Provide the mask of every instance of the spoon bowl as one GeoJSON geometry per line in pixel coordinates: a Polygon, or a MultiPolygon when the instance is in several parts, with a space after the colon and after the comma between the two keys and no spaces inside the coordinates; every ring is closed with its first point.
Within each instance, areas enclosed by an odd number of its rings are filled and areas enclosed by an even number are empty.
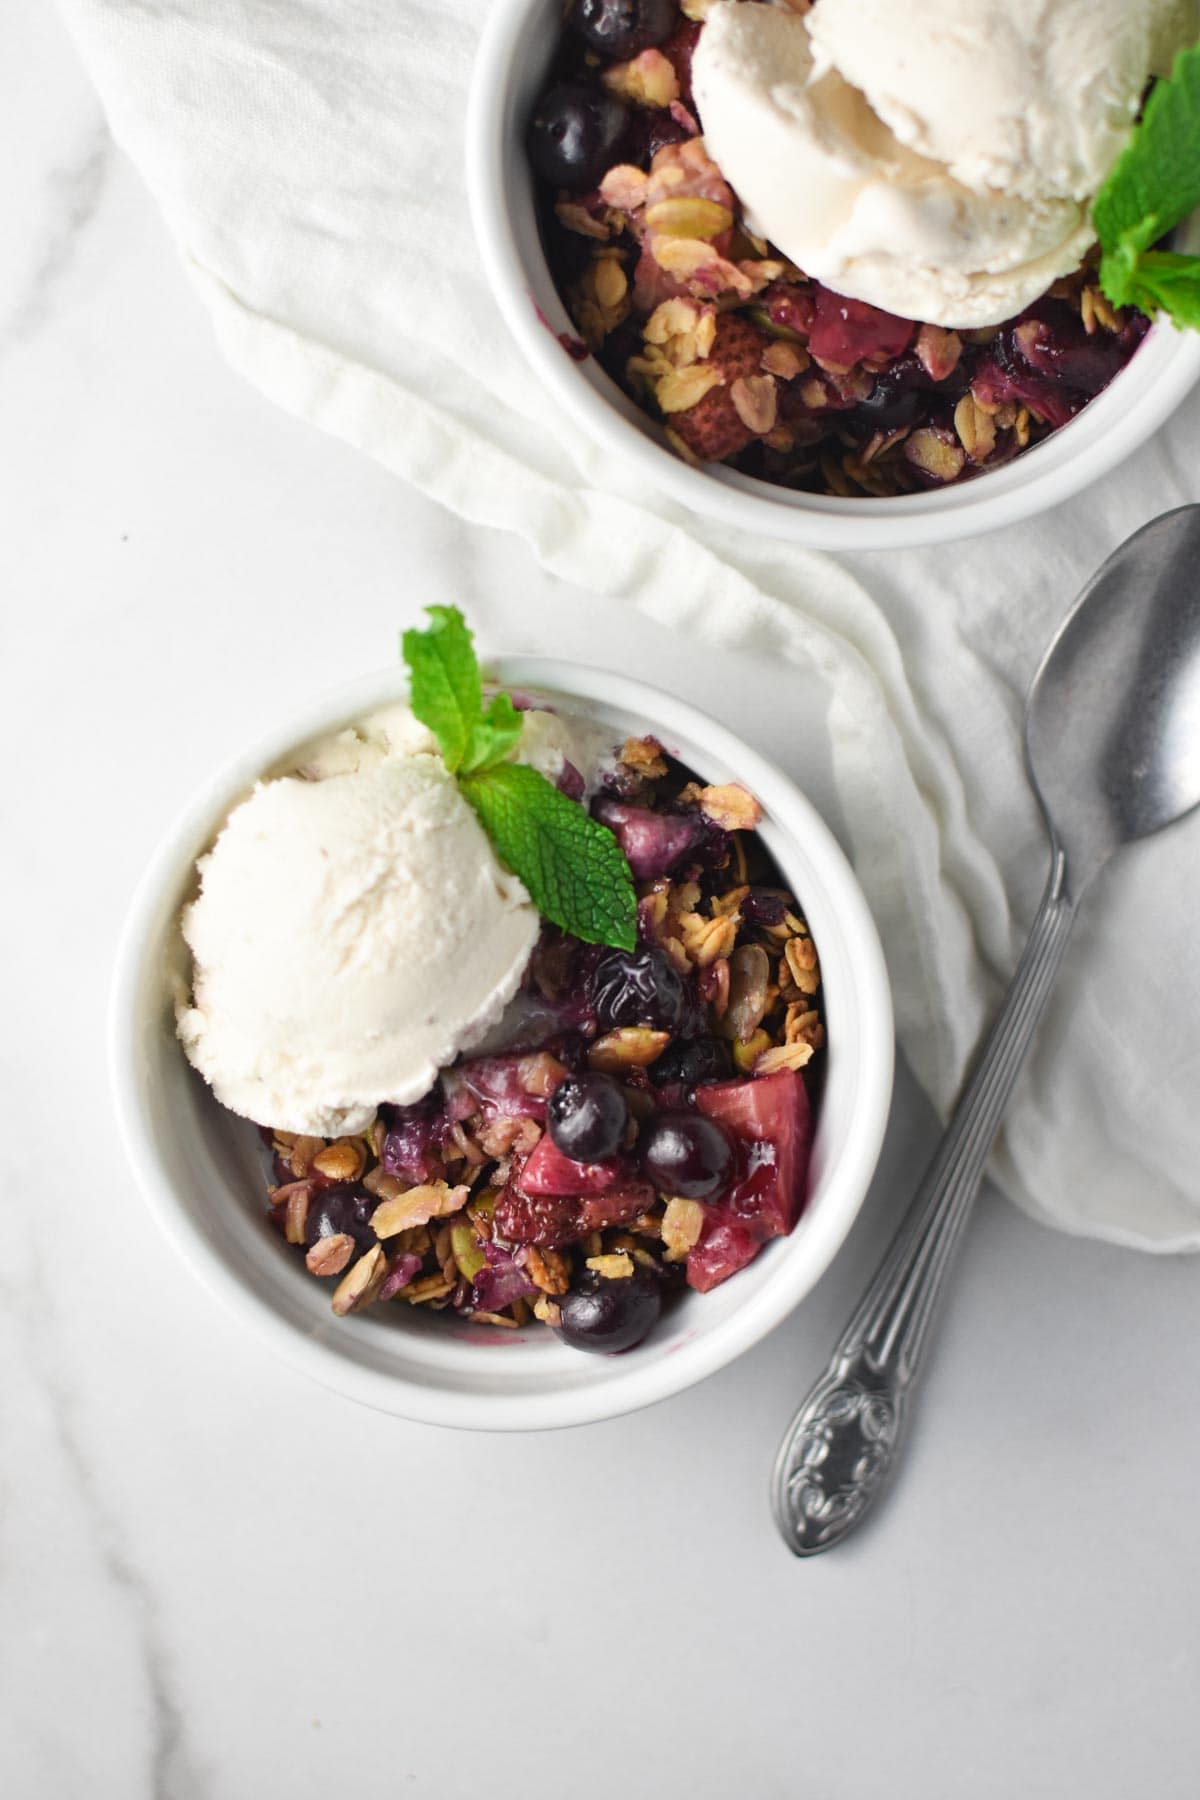
{"type": "Polygon", "coordinates": [[[1169,825],[1200,803],[1200,506],[1190,505],[1158,517],[1125,541],[1089,582],[1049,647],[1031,687],[1025,719],[1026,760],[1055,846],[1064,855],[1070,894],[1076,899],[1117,848],[1169,825]]]}

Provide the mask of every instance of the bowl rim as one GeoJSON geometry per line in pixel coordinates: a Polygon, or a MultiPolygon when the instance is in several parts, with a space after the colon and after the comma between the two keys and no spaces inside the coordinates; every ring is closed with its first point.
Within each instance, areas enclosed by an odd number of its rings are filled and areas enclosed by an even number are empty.
{"type": "Polygon", "coordinates": [[[255,779],[317,734],[402,696],[403,673],[395,665],[316,696],[225,762],[199,786],[162,838],[135,890],[120,941],[110,993],[108,1036],[110,1079],[119,1134],[143,1197],[173,1246],[210,1294],[250,1326],[285,1360],[328,1387],[376,1408],[421,1422],[488,1430],[542,1429],[587,1423],[637,1410],[701,1381],[754,1345],[794,1309],[832,1262],[861,1208],[882,1147],[893,1083],[894,1050],[891,994],[877,929],[849,862],[823,818],[787,774],[702,710],[629,677],[551,657],[498,656],[485,659],[485,673],[512,688],[540,689],[645,717],[648,729],[704,744],[760,797],[781,831],[818,864],[827,900],[852,952],[860,1051],[853,1073],[852,1130],[822,1194],[820,1216],[802,1241],[803,1257],[780,1257],[767,1287],[708,1332],[702,1327],[655,1364],[630,1364],[628,1376],[567,1390],[504,1396],[448,1390],[356,1363],[331,1344],[310,1338],[274,1310],[209,1242],[177,1193],[142,1106],[138,1003],[148,962],[162,947],[158,921],[168,900],[178,894],[196,854],[195,845],[255,779]]]}
{"type": "Polygon", "coordinates": [[[557,340],[560,332],[577,335],[543,262],[532,272],[521,258],[514,220],[530,191],[527,177],[512,178],[510,159],[515,152],[525,170],[524,150],[510,142],[505,129],[510,77],[532,18],[547,11],[549,0],[492,0],[475,58],[466,111],[466,166],[468,197],[477,244],[494,300],[510,332],[544,386],[582,433],[694,514],[808,547],[846,552],[923,546],[969,538],[1044,512],[1098,480],[1143,443],[1168,418],[1200,376],[1200,332],[1182,331],[1159,318],[1127,366],[1073,421],[1006,465],[961,486],[888,499],[798,494],[719,467],[692,468],[670,450],[655,423],[633,406],[592,358],[576,362],[557,340]],[[1136,390],[1128,378],[1136,367],[1141,378],[1136,390]]]}

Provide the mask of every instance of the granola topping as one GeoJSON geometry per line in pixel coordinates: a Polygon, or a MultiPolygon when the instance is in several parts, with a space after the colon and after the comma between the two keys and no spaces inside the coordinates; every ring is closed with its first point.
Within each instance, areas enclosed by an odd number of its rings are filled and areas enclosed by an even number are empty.
{"type": "MultiPolygon", "coordinates": [[[[1083,215],[1052,266],[1080,263],[1011,319],[968,329],[885,311],[898,300],[846,298],[756,234],[731,183],[708,151],[692,87],[693,57],[701,44],[700,65],[721,34],[761,25],[709,0],[678,0],[678,12],[656,8],[661,35],[648,45],[632,24],[637,53],[619,55],[615,44],[586,41],[569,23],[560,44],[551,88],[539,104],[566,107],[578,140],[592,146],[577,169],[539,167],[545,242],[552,274],[586,346],[662,431],[673,452],[694,466],[720,461],[772,485],[842,497],[890,498],[972,479],[1004,465],[1072,420],[1133,357],[1150,324],[1135,308],[1115,309],[1102,293],[1083,215]]],[[[823,0],[789,0],[785,9],[820,22],[823,0]]],[[[1012,233],[1026,231],[1028,207],[1013,208],[1012,233]]]]}
{"type": "MultiPolygon", "coordinates": [[[[359,1134],[327,1139],[264,1129],[271,1164],[270,1219],[315,1277],[334,1281],[330,1306],[339,1317],[402,1303],[509,1331],[546,1324],[579,1348],[613,1351],[640,1341],[681,1284],[701,1293],[732,1275],[774,1237],[789,1231],[804,1200],[811,1106],[807,1085],[824,1047],[819,958],[798,905],[757,834],[761,808],[743,786],[697,782],[655,736],[629,737],[604,776],[592,809],[615,830],[636,874],[640,944],[635,953],[593,947],[545,928],[526,972],[522,998],[542,1022],[539,1034],[482,1055],[462,1055],[417,1104],[383,1106],[359,1134]]],[[[713,313],[682,298],[662,302],[654,329],[660,349],[705,334],[713,313]]]]}

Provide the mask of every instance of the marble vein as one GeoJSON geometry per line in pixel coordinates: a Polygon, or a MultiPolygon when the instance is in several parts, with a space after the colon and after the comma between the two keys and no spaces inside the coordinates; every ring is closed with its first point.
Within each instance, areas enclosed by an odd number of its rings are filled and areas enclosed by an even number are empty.
{"type": "Polygon", "coordinates": [[[57,294],[76,257],[82,239],[95,216],[103,194],[115,147],[103,117],[97,116],[90,121],[70,154],[46,174],[43,238],[29,273],[15,294],[10,299],[5,317],[0,317],[0,354],[43,329],[53,316],[57,294]]]}
{"type": "Polygon", "coordinates": [[[55,1317],[55,1301],[44,1260],[44,1245],[30,1242],[26,1268],[17,1280],[0,1281],[6,1319],[23,1353],[23,1382],[31,1382],[42,1399],[70,1493],[82,1513],[97,1568],[117,1600],[136,1647],[148,1717],[148,1749],[144,1790],[154,1800],[206,1800],[210,1788],[186,1733],[185,1718],[161,1609],[150,1578],[136,1561],[120,1522],[119,1511],[102,1491],[101,1480],[89,1452],[83,1416],[86,1398],[68,1381],[56,1349],[68,1339],[55,1317]]]}

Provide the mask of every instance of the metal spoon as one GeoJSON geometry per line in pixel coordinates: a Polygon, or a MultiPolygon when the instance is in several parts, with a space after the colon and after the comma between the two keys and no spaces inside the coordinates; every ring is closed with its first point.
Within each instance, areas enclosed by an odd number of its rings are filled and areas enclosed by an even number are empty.
{"type": "Polygon", "coordinates": [[[1115,552],[1086,587],[1052,643],[1031,686],[1025,717],[1026,763],[1049,830],[1052,860],[1047,888],[1011,985],[934,1160],[829,1364],[785,1433],[773,1475],[773,1503],[779,1530],[795,1555],[814,1555],[841,1541],[867,1513],[895,1463],[926,1342],[1002,1116],[1052,988],[1079,901],[1091,881],[1120,847],[1169,825],[1200,804],[1200,505],[1168,512],[1139,531],[1115,552]]]}

